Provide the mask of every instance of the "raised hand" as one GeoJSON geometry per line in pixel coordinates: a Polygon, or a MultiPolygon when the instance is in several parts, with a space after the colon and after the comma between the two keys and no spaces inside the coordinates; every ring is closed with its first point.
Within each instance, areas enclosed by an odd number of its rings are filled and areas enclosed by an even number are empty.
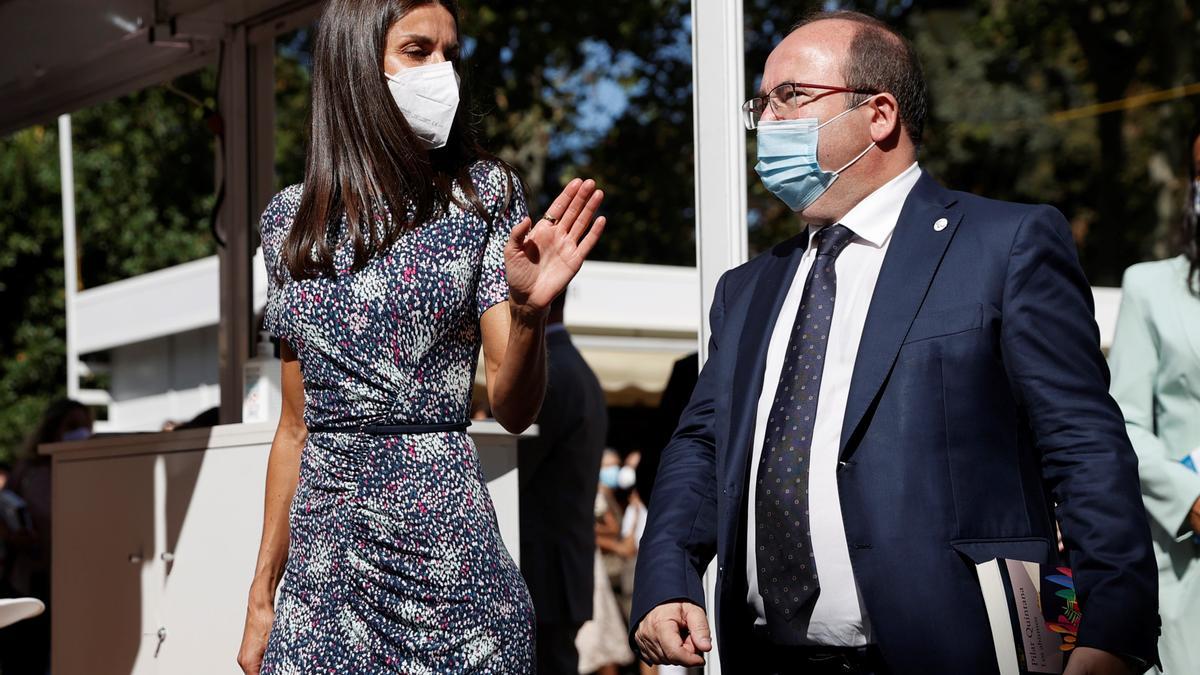
{"type": "Polygon", "coordinates": [[[594,247],[604,229],[606,218],[591,219],[605,196],[592,180],[573,179],[534,226],[528,217],[514,228],[505,251],[506,273],[512,303],[523,309],[535,312],[546,312],[552,301],[563,291],[579,270],[585,258],[594,247]]]}

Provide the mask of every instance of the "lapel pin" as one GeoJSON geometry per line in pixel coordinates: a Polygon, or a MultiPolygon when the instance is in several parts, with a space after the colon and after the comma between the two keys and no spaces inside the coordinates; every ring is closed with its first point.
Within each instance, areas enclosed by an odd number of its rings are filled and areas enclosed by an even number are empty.
{"type": "Polygon", "coordinates": [[[934,222],[933,227],[934,230],[939,232],[944,230],[948,225],[948,220],[945,218],[939,218],[934,222]]]}

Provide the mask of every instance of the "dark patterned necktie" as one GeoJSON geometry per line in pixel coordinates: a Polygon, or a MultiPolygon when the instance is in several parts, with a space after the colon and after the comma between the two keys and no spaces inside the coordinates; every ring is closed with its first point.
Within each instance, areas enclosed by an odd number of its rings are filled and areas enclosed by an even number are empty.
{"type": "Polygon", "coordinates": [[[793,326],[764,436],[764,444],[757,472],[757,494],[755,507],[757,578],[769,625],[792,620],[820,591],[811,540],[808,497],[810,452],[824,362],[836,291],[835,259],[855,235],[845,226],[835,225],[818,230],[810,244],[818,251],[808,275],[793,326]]]}

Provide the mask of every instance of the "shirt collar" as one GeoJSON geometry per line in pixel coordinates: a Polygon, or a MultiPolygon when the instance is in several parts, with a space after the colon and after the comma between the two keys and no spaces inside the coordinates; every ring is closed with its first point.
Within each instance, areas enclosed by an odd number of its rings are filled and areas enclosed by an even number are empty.
{"type": "MultiPolygon", "coordinates": [[[[915,162],[904,171],[867,196],[856,205],[838,222],[852,231],[858,238],[879,249],[888,241],[898,222],[901,210],[910,192],[920,178],[921,173],[918,163],[915,162]]],[[[820,229],[820,226],[809,225],[810,236],[820,229]]]]}

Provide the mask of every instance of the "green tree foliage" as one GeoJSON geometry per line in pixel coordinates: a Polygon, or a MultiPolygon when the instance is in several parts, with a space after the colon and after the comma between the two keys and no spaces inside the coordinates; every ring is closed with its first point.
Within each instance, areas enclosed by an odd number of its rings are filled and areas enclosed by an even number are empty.
{"type": "MultiPolygon", "coordinates": [[[[1123,269],[1136,261],[1172,255],[1186,183],[1185,133],[1200,112],[1200,97],[1181,98],[1121,111],[1062,119],[1054,114],[1200,81],[1200,16],[1195,2],[1160,0],[1141,2],[1069,0],[1049,4],[1032,0],[975,0],[971,2],[851,2],[844,5],[875,13],[911,37],[923,62],[932,95],[932,107],[920,163],[947,186],[1005,200],[1052,203],[1070,219],[1084,266],[1094,285],[1118,285],[1123,269]]],[[[801,13],[768,0],[746,0],[748,87],[755,88],[767,53],[801,13]]],[[[796,231],[795,219],[763,189],[750,170],[751,247],[760,250],[796,231]]]]}
{"type": "MultiPolygon", "coordinates": [[[[207,214],[213,202],[213,139],[205,124],[204,106],[213,106],[214,72],[207,70],[85,109],[72,114],[80,288],[89,288],[215,253],[207,214]]],[[[5,310],[0,317],[0,460],[11,459],[49,401],[65,394],[65,314],[57,124],[30,127],[0,140],[0,292],[5,310]]]]}
{"type": "Polygon", "coordinates": [[[501,156],[515,164],[525,177],[532,211],[546,207],[568,179],[577,175],[594,177],[607,193],[604,211],[612,225],[593,256],[598,259],[667,264],[694,265],[694,195],[689,1],[685,0],[646,0],[594,3],[508,1],[479,3],[464,13],[462,31],[474,41],[468,69],[485,135],[501,156]]]}
{"type": "Polygon", "coordinates": [[[61,393],[65,375],[63,356],[65,331],[61,248],[53,247],[56,240],[61,247],[61,218],[56,129],[35,126],[0,140],[0,292],[4,310],[0,317],[0,460],[9,459],[26,434],[30,432],[51,397],[61,393]]]}

